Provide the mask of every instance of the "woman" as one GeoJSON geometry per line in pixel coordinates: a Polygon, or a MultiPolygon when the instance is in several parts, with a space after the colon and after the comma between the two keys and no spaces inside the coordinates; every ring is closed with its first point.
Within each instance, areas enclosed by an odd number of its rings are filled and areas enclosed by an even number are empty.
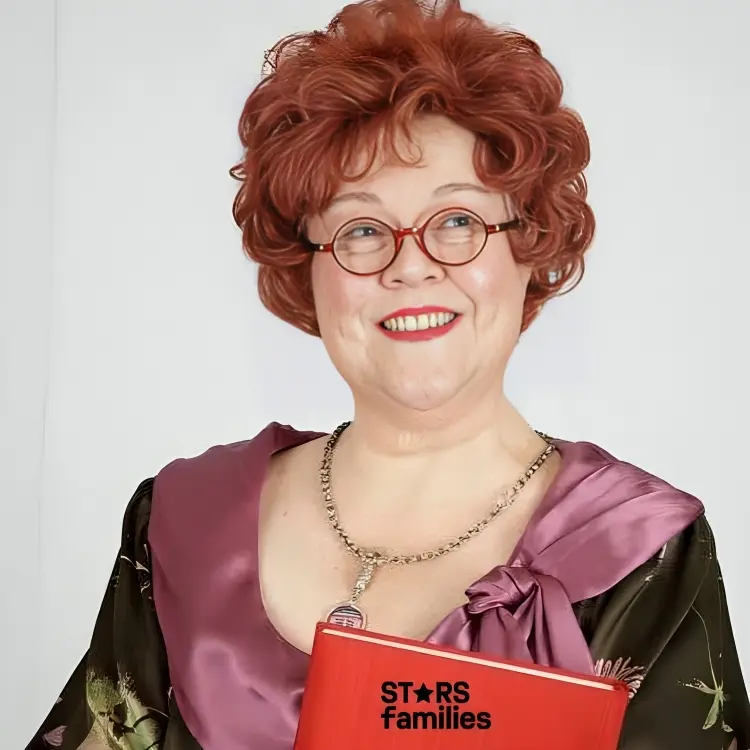
{"type": "Polygon", "coordinates": [[[321,339],[354,398],[354,419],[328,436],[273,423],[248,442],[213,448],[198,458],[176,461],[139,487],[126,512],[121,548],[88,652],[29,747],[239,750],[288,750],[292,745],[314,627],[320,619],[624,679],[631,691],[622,748],[749,748],[750,710],[734,644],[712,536],[699,501],[592,445],[554,439],[534,431],[503,395],[502,378],[516,342],[549,298],[578,282],[594,227],[582,172],[588,161],[588,139],[577,114],[561,105],[561,80],[534,43],[520,34],[489,26],[454,3],[430,12],[413,0],[374,0],[346,7],[327,30],[283,40],[269,57],[269,72],[247,100],[239,128],[246,154],[233,173],[241,182],[234,210],[247,253],[260,264],[259,293],[271,312],[321,339]]]}

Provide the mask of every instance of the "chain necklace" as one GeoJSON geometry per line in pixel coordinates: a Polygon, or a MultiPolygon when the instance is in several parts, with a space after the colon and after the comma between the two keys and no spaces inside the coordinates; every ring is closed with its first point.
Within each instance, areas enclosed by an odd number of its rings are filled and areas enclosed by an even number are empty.
{"type": "Polygon", "coordinates": [[[547,442],[546,447],[512,485],[502,493],[488,514],[457,537],[437,548],[416,554],[404,555],[392,554],[372,549],[365,549],[354,543],[340,523],[331,487],[331,468],[333,456],[340,436],[351,423],[347,421],[338,426],[326,443],[319,474],[328,522],[347,551],[357,558],[360,568],[349,599],[336,605],[328,614],[327,621],[335,624],[364,629],[366,625],[366,617],[358,602],[361,596],[371,582],[376,569],[386,566],[401,566],[438,558],[460,547],[483,531],[500,513],[511,505],[530,479],[545,462],[555,449],[544,433],[536,433],[547,442]]]}

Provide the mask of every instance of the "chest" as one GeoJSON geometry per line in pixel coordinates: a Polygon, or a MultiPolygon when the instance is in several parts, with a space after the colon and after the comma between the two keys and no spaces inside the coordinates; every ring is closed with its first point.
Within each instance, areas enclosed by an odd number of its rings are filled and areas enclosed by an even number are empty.
{"type": "MultiPolygon", "coordinates": [[[[319,487],[302,472],[277,470],[271,474],[263,489],[259,529],[259,581],[266,615],[278,634],[297,649],[309,653],[316,623],[327,617],[333,607],[350,599],[363,562],[348,551],[341,537],[329,523],[319,487]]],[[[531,509],[513,508],[469,542],[448,553],[429,560],[408,564],[377,567],[358,604],[367,617],[367,628],[377,632],[415,639],[425,639],[447,615],[466,602],[466,589],[510,557],[527,523],[531,509]]],[[[417,530],[394,523],[382,525],[376,536],[385,538],[390,549],[414,549],[410,541],[419,536],[417,530]]],[[[435,538],[431,546],[428,533],[420,542],[427,551],[445,544],[445,538],[435,538]]]]}

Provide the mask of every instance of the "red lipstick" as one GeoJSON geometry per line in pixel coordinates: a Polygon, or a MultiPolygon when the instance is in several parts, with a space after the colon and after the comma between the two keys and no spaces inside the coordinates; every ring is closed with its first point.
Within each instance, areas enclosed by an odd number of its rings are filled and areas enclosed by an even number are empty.
{"type": "Polygon", "coordinates": [[[427,341],[445,335],[457,325],[460,315],[454,311],[440,306],[425,306],[421,307],[401,308],[391,313],[379,322],[378,327],[381,332],[392,339],[400,341],[427,341]],[[395,326],[391,323],[392,328],[386,328],[385,323],[396,319],[417,318],[422,315],[430,316],[439,314],[455,316],[450,320],[441,325],[408,331],[405,326],[414,326],[414,321],[404,321],[403,331],[401,325],[395,326]]]}

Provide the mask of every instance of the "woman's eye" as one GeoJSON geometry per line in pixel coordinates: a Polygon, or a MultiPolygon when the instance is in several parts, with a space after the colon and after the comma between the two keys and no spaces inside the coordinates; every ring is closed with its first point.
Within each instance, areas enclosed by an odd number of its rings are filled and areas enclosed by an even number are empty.
{"type": "Polygon", "coordinates": [[[370,225],[362,225],[351,228],[347,233],[347,236],[355,239],[360,238],[366,238],[376,236],[379,232],[378,228],[370,225]]]}
{"type": "Polygon", "coordinates": [[[450,216],[445,219],[443,226],[450,228],[461,228],[469,226],[472,222],[473,218],[467,215],[461,214],[455,214],[457,215],[450,216]]]}

